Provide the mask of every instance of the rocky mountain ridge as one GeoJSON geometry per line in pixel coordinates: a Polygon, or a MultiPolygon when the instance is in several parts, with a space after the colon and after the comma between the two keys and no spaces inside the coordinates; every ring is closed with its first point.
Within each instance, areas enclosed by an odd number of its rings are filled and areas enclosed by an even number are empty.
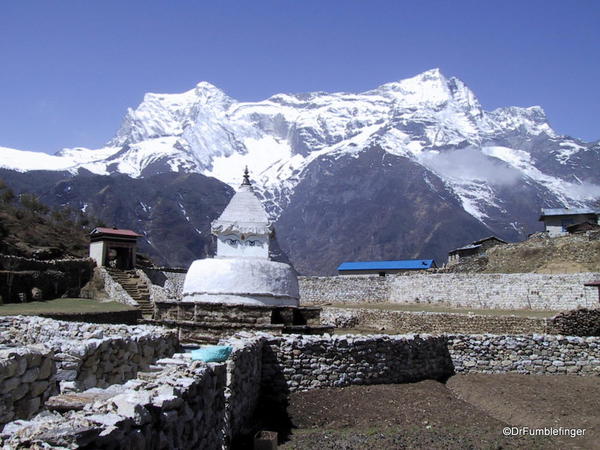
{"type": "Polygon", "coordinates": [[[597,174],[600,167],[600,142],[586,143],[553,131],[541,107],[507,107],[485,112],[474,93],[458,78],[447,78],[436,68],[409,79],[388,83],[363,93],[336,93],[278,94],[259,102],[238,102],[205,81],[183,94],[147,94],[137,109],[129,109],[115,137],[103,149],[66,149],[55,155],[35,156],[11,149],[0,149],[0,166],[22,172],[37,168],[61,170],[74,175],[82,168],[98,175],[125,174],[140,180],[167,173],[197,173],[217,179],[234,188],[238,186],[244,165],[249,165],[257,190],[278,227],[280,243],[300,270],[306,273],[331,273],[342,259],[433,257],[444,261],[447,250],[492,233],[516,241],[541,228],[536,219],[540,207],[586,206],[600,196],[597,174]]]}

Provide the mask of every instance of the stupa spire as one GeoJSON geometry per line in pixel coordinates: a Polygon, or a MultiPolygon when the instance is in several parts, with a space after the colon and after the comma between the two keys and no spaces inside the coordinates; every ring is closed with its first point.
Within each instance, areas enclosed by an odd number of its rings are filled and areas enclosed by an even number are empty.
{"type": "Polygon", "coordinates": [[[251,186],[251,181],[250,183],[249,175],[248,166],[246,166],[244,172],[242,186],[251,186]]]}

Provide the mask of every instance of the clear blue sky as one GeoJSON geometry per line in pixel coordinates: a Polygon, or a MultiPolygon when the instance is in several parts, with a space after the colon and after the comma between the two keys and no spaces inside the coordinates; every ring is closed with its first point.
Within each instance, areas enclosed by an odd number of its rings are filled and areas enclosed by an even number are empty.
{"type": "Polygon", "coordinates": [[[475,92],[484,107],[541,105],[546,111],[553,127],[559,132],[588,140],[600,139],[600,0],[443,1],[313,0],[244,1],[224,0],[59,0],[8,0],[0,2],[0,146],[52,152],[71,146],[99,147],[114,135],[128,106],[137,107],[145,92],[183,92],[203,80],[210,81],[238,100],[260,100],[278,92],[335,91],[362,91],[436,67],[446,75],[461,78],[475,92]]]}

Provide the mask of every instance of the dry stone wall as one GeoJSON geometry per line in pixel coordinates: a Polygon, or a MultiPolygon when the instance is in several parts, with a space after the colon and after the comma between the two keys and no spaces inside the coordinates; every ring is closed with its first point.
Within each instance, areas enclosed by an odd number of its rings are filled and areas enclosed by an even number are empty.
{"type": "Polygon", "coordinates": [[[66,259],[43,261],[9,255],[0,254],[0,300],[5,303],[27,301],[31,301],[33,297],[33,291],[43,299],[51,299],[66,295],[75,297],[79,295],[80,289],[90,280],[95,263],[90,259],[66,259]]]}
{"type": "Polygon", "coordinates": [[[390,278],[390,300],[395,303],[419,303],[441,304],[450,306],[498,309],[519,309],[552,310],[573,309],[579,306],[586,307],[598,306],[596,289],[582,286],[585,282],[600,278],[600,273],[548,274],[462,274],[439,273],[435,274],[414,274],[407,276],[395,276],[390,278]]]}
{"type": "Polygon", "coordinates": [[[137,271],[139,275],[144,277],[150,287],[150,294],[153,302],[162,301],[167,301],[177,299],[181,299],[183,291],[183,286],[187,269],[146,268],[137,271]]]}
{"type": "Polygon", "coordinates": [[[476,334],[481,333],[504,334],[543,333],[551,330],[545,318],[531,318],[523,317],[449,313],[390,311],[364,308],[350,309],[324,307],[321,314],[322,323],[340,328],[353,328],[373,330],[378,332],[411,333],[441,334],[446,333],[476,334]]]}
{"type": "Polygon", "coordinates": [[[96,267],[94,270],[94,277],[99,279],[103,286],[103,290],[109,299],[116,302],[132,306],[140,306],[117,281],[116,282],[104,267],[96,267]]]}
{"type": "MultiPolygon", "coordinates": [[[[234,348],[227,363],[211,364],[191,361],[191,354],[178,353],[149,364],[132,379],[123,384],[90,389],[74,394],[51,397],[46,403],[47,410],[28,420],[7,423],[0,435],[0,444],[7,448],[119,448],[142,449],[151,448],[180,449],[229,447],[235,437],[248,431],[256,409],[263,404],[284,404],[290,392],[336,386],[411,382],[426,379],[444,380],[456,372],[468,372],[600,375],[600,337],[583,338],[535,334],[519,335],[403,335],[275,336],[262,333],[241,333],[221,342],[234,348]]],[[[32,332],[48,343],[48,347],[0,351],[0,399],[7,393],[17,400],[27,397],[26,419],[54,387],[54,367],[46,361],[56,360],[61,370],[73,370],[64,365],[75,352],[68,353],[53,340],[70,336],[81,356],[107,345],[106,351],[117,354],[125,350],[111,348],[112,342],[103,340],[122,338],[132,346],[130,337],[143,336],[154,327],[105,326],[65,323],[35,318],[18,318],[30,321],[32,332]],[[11,394],[23,384],[27,386],[25,396],[11,394]]],[[[13,339],[11,321],[17,318],[0,319],[3,340],[13,339]]],[[[5,414],[5,421],[18,416],[23,407],[14,400],[2,410],[15,412],[5,414]]],[[[168,332],[154,330],[153,336],[168,336],[168,332]]],[[[160,345],[152,340],[148,345],[160,345]]]]}
{"type": "Polygon", "coordinates": [[[148,326],[104,325],[59,321],[37,317],[14,316],[0,318],[0,343],[9,344],[17,342],[24,345],[43,344],[53,350],[57,368],[56,380],[60,382],[61,391],[70,389],[77,390],[123,382],[136,376],[137,372],[145,369],[155,360],[173,354],[180,346],[175,333],[159,327],[148,326]]]}
{"type": "Polygon", "coordinates": [[[0,426],[12,420],[21,419],[27,419],[38,412],[50,395],[56,392],[56,367],[53,360],[53,351],[43,346],[36,346],[13,348],[0,346],[0,426]]]}
{"type": "Polygon", "coordinates": [[[515,372],[519,373],[548,375],[555,374],[590,375],[600,376],[600,337],[571,337],[533,334],[517,336],[513,335],[487,335],[448,335],[448,347],[457,373],[477,372],[482,373],[494,373],[515,372]]]}
{"type": "Polygon", "coordinates": [[[380,303],[389,301],[390,295],[390,290],[387,277],[373,276],[368,276],[363,276],[305,277],[298,277],[300,292],[300,301],[303,303],[313,303],[317,304],[328,303],[380,303]]]}
{"type": "Polygon", "coordinates": [[[249,425],[259,402],[262,374],[262,355],[263,347],[266,337],[253,335],[249,333],[240,333],[236,337],[225,340],[226,344],[232,346],[233,350],[227,362],[227,379],[225,392],[226,412],[225,416],[226,440],[227,444],[236,436],[247,433],[249,425]]]}
{"type": "MultiPolygon", "coordinates": [[[[6,426],[0,435],[0,444],[7,448],[35,448],[152,449],[219,449],[223,444],[225,366],[193,362],[186,355],[180,354],[173,358],[158,361],[156,371],[145,374],[143,379],[130,380],[127,384],[103,389],[94,389],[81,393],[70,409],[67,403],[74,398],[62,398],[61,412],[44,412],[29,421],[12,422],[6,426]]],[[[56,406],[61,401],[61,397],[54,397],[56,406]]]]}
{"type": "Polygon", "coordinates": [[[583,286],[584,283],[600,278],[600,273],[548,274],[519,273],[513,274],[413,273],[383,276],[369,276],[299,277],[301,302],[318,304],[331,303],[421,303],[473,308],[554,310],[573,309],[579,307],[598,307],[598,296],[596,288],[583,286]]]}
{"type": "Polygon", "coordinates": [[[426,379],[435,379],[444,380],[453,374],[452,363],[444,337],[400,335],[396,336],[376,335],[366,336],[344,335],[330,337],[295,335],[290,337],[273,338],[266,343],[263,352],[263,363],[262,380],[263,394],[277,398],[285,398],[289,392],[326,387],[337,387],[360,384],[384,384],[410,382],[426,379]]]}

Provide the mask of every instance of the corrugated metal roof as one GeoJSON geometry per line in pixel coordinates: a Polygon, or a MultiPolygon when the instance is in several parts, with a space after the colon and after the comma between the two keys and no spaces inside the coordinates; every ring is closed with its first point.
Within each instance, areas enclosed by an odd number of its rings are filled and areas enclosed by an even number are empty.
{"type": "Polygon", "coordinates": [[[600,211],[598,210],[586,208],[557,208],[553,209],[542,209],[540,218],[547,216],[571,215],[586,214],[600,214],[600,211]]]}
{"type": "Polygon", "coordinates": [[[433,259],[417,259],[415,260],[400,260],[378,261],[354,262],[343,262],[337,269],[338,271],[369,270],[411,270],[428,269],[433,267],[437,267],[433,259]]]}
{"type": "Polygon", "coordinates": [[[98,234],[106,234],[123,236],[134,237],[140,237],[143,236],[131,230],[126,229],[122,229],[103,227],[97,227],[90,233],[91,235],[98,234]]]}
{"type": "Polygon", "coordinates": [[[506,244],[507,242],[495,236],[488,236],[488,237],[477,240],[472,243],[474,245],[478,245],[483,243],[484,242],[492,240],[495,240],[502,243],[506,244]]]}
{"type": "Polygon", "coordinates": [[[451,254],[462,250],[466,250],[473,249],[481,247],[481,244],[473,245],[475,244],[471,244],[453,250],[448,253],[451,254]]]}

